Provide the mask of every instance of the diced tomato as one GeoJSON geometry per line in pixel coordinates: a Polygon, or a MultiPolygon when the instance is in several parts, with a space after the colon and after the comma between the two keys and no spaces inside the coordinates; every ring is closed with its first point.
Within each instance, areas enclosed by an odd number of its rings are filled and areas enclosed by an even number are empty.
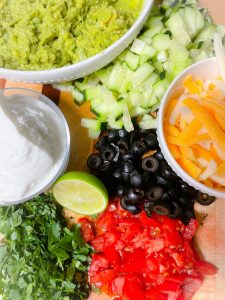
{"type": "Polygon", "coordinates": [[[197,220],[193,219],[191,219],[189,223],[185,228],[184,232],[183,233],[183,237],[186,239],[191,240],[193,237],[198,227],[198,223],[197,220]]]}
{"type": "Polygon", "coordinates": [[[110,281],[111,281],[116,277],[117,273],[115,270],[111,269],[109,270],[104,270],[90,277],[91,284],[94,284],[97,288],[101,288],[110,281]]]}
{"type": "Polygon", "coordinates": [[[102,270],[106,270],[109,266],[109,263],[107,259],[102,255],[98,254],[94,254],[92,258],[92,260],[91,264],[89,268],[89,275],[93,275],[98,272],[102,270]]]}
{"type": "Polygon", "coordinates": [[[210,263],[203,261],[197,261],[195,264],[195,270],[203,276],[211,276],[216,275],[218,270],[215,266],[210,263]]]}
{"type": "MultiPolygon", "coordinates": [[[[90,239],[92,247],[100,254],[94,254],[92,258],[92,262],[89,268],[89,272],[90,283],[101,289],[101,291],[112,296],[116,300],[189,300],[199,288],[202,282],[203,276],[213,275],[216,274],[216,268],[210,264],[202,261],[197,254],[192,245],[192,238],[197,228],[198,224],[193,218],[187,227],[178,220],[172,220],[167,217],[154,214],[149,219],[144,212],[135,216],[122,209],[119,203],[113,202],[107,209],[95,222],[96,228],[96,235],[93,239],[90,235],[86,234],[87,238],[90,239]]],[[[83,222],[83,227],[89,229],[91,226],[86,219],[83,222]]]]}
{"type": "Polygon", "coordinates": [[[116,277],[112,282],[112,293],[115,295],[122,295],[124,287],[125,281],[125,277],[119,276],[121,277],[116,277]]]}
{"type": "Polygon", "coordinates": [[[190,300],[194,294],[195,294],[202,284],[202,279],[199,277],[186,277],[184,282],[184,286],[183,286],[181,295],[179,296],[177,300],[190,300]]]}
{"type": "Polygon", "coordinates": [[[147,227],[155,227],[153,228],[157,227],[160,228],[161,226],[161,224],[154,219],[153,218],[149,218],[146,214],[147,213],[144,212],[140,213],[140,219],[142,226],[147,227]]]}
{"type": "Polygon", "coordinates": [[[122,273],[126,272],[127,273],[133,272],[137,272],[137,270],[140,272],[146,268],[146,260],[143,259],[144,256],[145,258],[145,254],[144,250],[140,249],[134,249],[133,252],[123,252],[123,258],[122,265],[120,269],[122,273]]]}
{"type": "Polygon", "coordinates": [[[91,222],[86,218],[81,218],[80,217],[79,222],[81,225],[81,229],[82,235],[85,241],[85,242],[89,242],[93,240],[94,239],[94,235],[92,222],[91,222]]]}
{"type": "Polygon", "coordinates": [[[106,236],[102,235],[97,237],[91,241],[91,244],[94,249],[95,250],[101,252],[103,252],[105,245],[105,237],[106,236]]]}
{"type": "Polygon", "coordinates": [[[181,289],[181,285],[178,283],[166,280],[164,280],[166,281],[162,284],[158,286],[158,290],[163,293],[164,293],[171,297],[170,298],[174,297],[175,299],[180,295],[182,290],[181,289]]]}
{"type": "Polygon", "coordinates": [[[161,250],[165,247],[164,240],[162,239],[153,239],[149,241],[145,244],[145,248],[148,255],[150,255],[155,252],[159,252],[161,250]]]}
{"type": "Polygon", "coordinates": [[[168,296],[167,295],[162,293],[159,291],[157,290],[159,289],[152,289],[148,291],[146,291],[146,295],[148,300],[168,300],[168,296]]]}
{"type": "Polygon", "coordinates": [[[143,288],[143,284],[140,279],[137,275],[133,274],[134,275],[127,275],[125,279],[124,290],[123,292],[125,296],[127,296],[129,300],[135,300],[139,299],[143,300],[147,300],[147,297],[145,292],[143,288]]]}

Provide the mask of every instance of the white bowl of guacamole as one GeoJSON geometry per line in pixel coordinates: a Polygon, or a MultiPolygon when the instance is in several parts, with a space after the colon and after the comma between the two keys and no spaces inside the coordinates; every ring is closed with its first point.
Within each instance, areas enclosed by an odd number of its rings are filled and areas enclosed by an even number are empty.
{"type": "Polygon", "coordinates": [[[0,5],[0,17],[1,21],[0,30],[0,77],[12,80],[37,83],[48,83],[68,81],[87,75],[101,68],[109,63],[125,49],[135,38],[143,26],[154,1],[152,0],[31,0],[1,0],[0,5]]]}

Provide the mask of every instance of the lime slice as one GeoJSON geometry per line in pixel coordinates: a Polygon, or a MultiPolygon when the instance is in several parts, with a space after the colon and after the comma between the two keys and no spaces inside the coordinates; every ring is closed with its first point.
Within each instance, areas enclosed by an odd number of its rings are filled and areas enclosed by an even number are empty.
{"type": "Polygon", "coordinates": [[[107,190],[103,184],[99,179],[92,175],[88,173],[82,172],[70,172],[65,174],[58,179],[53,187],[53,194],[56,201],[64,207],[76,213],[84,215],[92,215],[97,214],[103,211],[107,207],[108,201],[108,194],[107,190]]]}

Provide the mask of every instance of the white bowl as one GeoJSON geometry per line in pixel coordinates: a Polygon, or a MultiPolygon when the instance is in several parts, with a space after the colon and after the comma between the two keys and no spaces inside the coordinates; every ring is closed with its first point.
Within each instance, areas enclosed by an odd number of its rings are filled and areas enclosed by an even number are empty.
{"type": "Polygon", "coordinates": [[[29,96],[31,100],[29,101],[40,101],[44,103],[50,107],[58,116],[60,120],[61,124],[61,130],[60,134],[65,138],[65,144],[62,155],[62,159],[58,163],[58,165],[54,172],[47,182],[38,190],[32,194],[28,195],[23,198],[18,198],[10,202],[6,202],[0,199],[0,204],[1,206],[5,205],[9,205],[21,203],[34,198],[35,197],[48,190],[58,178],[58,177],[64,173],[68,165],[70,154],[70,134],[68,125],[66,119],[61,111],[55,103],[45,96],[37,92],[28,89],[20,88],[6,88],[3,90],[5,96],[16,95],[22,95],[29,96]]]}
{"type": "Polygon", "coordinates": [[[125,35],[105,50],[98,54],[88,59],[78,63],[71,65],[59,68],[49,70],[31,71],[24,71],[0,68],[0,77],[11,80],[18,81],[34,83],[45,83],[64,82],[73,80],[87,75],[94,72],[99,69],[103,67],[109,63],[117,57],[121,52],[125,50],[128,46],[135,38],[138,34],[142,28],[147,19],[152,6],[154,1],[152,0],[144,0],[144,4],[139,16],[136,21],[131,28],[127,31],[125,35]]]}
{"type": "Polygon", "coordinates": [[[170,151],[168,147],[165,139],[163,126],[166,109],[169,102],[174,93],[181,88],[182,82],[187,75],[191,74],[204,80],[211,80],[216,79],[220,75],[218,66],[216,58],[209,58],[193,65],[188,68],[181,73],[172,83],[164,96],[160,106],[158,114],[157,129],[157,134],[162,153],[170,166],[176,173],[180,177],[191,186],[202,192],[214,197],[225,199],[225,193],[209,187],[201,183],[194,179],[188,174],[183,170],[174,158],[170,151]]]}

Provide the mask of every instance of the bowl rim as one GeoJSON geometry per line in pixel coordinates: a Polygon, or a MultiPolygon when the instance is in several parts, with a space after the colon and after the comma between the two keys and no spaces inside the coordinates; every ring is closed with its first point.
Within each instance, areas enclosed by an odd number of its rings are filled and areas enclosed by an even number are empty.
{"type": "MultiPolygon", "coordinates": [[[[65,148],[63,152],[63,157],[62,161],[59,162],[57,170],[54,174],[54,175],[50,180],[49,182],[45,184],[42,188],[29,196],[24,197],[26,198],[18,199],[14,199],[13,201],[9,202],[3,200],[2,202],[0,199],[0,206],[5,206],[17,204],[22,203],[24,202],[32,199],[43,193],[51,187],[52,185],[65,170],[67,167],[70,155],[70,148],[71,140],[69,127],[66,119],[64,115],[57,105],[49,98],[45,95],[37,91],[28,88],[16,87],[7,87],[3,88],[0,88],[0,91],[22,91],[27,92],[32,95],[33,94],[39,97],[34,99],[35,102],[37,100],[43,102],[55,112],[59,117],[61,122],[64,127],[64,131],[66,139],[66,143],[65,148]]],[[[16,92],[15,95],[17,94],[16,92]]]]}
{"type": "Polygon", "coordinates": [[[138,17],[137,17],[135,21],[129,29],[124,35],[111,45],[107,48],[93,56],[77,63],[60,67],[56,68],[39,70],[19,70],[11,69],[0,67],[0,71],[1,71],[5,72],[8,77],[11,73],[15,76],[21,76],[30,74],[31,75],[54,75],[56,71],[57,72],[63,72],[86,66],[99,60],[103,57],[108,55],[113,51],[121,44],[127,40],[135,31],[137,27],[141,24],[143,20],[149,12],[154,2],[154,0],[144,0],[143,3],[141,11],[138,17]]]}
{"type": "Polygon", "coordinates": [[[214,197],[225,199],[225,192],[221,192],[215,189],[213,189],[201,183],[192,177],[180,166],[171,153],[166,142],[165,138],[163,125],[164,121],[164,117],[166,109],[168,103],[171,99],[172,92],[175,87],[180,80],[188,73],[202,65],[209,63],[217,64],[216,57],[211,57],[191,65],[179,74],[172,82],[164,95],[159,108],[157,122],[157,135],[160,147],[163,154],[165,158],[168,162],[172,169],[176,172],[178,176],[190,185],[202,192],[214,197]]]}

